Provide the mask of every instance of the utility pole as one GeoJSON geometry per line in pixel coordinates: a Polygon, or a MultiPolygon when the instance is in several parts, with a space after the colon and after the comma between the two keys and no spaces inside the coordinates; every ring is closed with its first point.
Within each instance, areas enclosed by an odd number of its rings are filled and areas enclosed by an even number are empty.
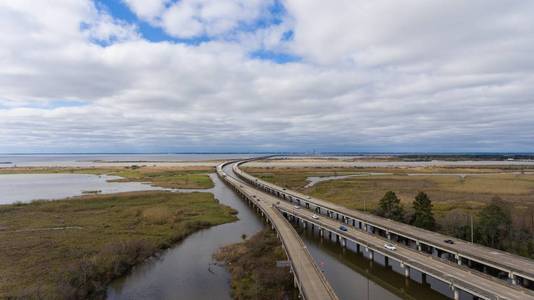
{"type": "Polygon", "coordinates": [[[474,237],[473,222],[473,217],[471,213],[470,217],[471,223],[470,221],[471,225],[471,243],[474,243],[474,237]]]}

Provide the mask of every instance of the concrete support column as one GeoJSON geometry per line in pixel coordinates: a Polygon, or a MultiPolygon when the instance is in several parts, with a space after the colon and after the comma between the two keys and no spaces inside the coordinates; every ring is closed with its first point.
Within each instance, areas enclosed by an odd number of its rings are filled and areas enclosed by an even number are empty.
{"type": "Polygon", "coordinates": [[[321,227],[319,230],[319,234],[321,238],[322,238],[324,234],[324,231],[321,227]]]}
{"type": "Polygon", "coordinates": [[[374,255],[373,251],[366,246],[365,249],[367,253],[368,251],[368,256],[370,260],[373,260],[374,256],[374,255]]]}
{"type": "Polygon", "coordinates": [[[462,265],[462,262],[461,257],[457,254],[455,254],[455,258],[457,261],[458,265],[462,265]]]}
{"type": "Polygon", "coordinates": [[[422,250],[421,245],[419,241],[416,241],[416,247],[418,251],[421,251],[422,250]]]}
{"type": "Polygon", "coordinates": [[[391,240],[391,235],[389,231],[386,231],[386,235],[388,240],[391,240]]]}
{"type": "Polygon", "coordinates": [[[517,281],[516,276],[512,273],[514,272],[509,272],[509,278],[510,278],[513,285],[517,285],[517,281]]]}
{"type": "Polygon", "coordinates": [[[458,300],[460,299],[460,295],[459,290],[455,287],[454,286],[452,287],[453,291],[453,296],[454,300],[458,300]]]}
{"type": "Polygon", "coordinates": [[[306,229],[307,227],[307,221],[303,221],[303,228],[306,229]]]}
{"type": "Polygon", "coordinates": [[[410,275],[410,273],[409,266],[407,266],[404,264],[405,263],[401,261],[400,264],[400,266],[403,270],[404,268],[404,275],[405,277],[409,277],[410,275]]]}
{"type": "Polygon", "coordinates": [[[346,239],[345,238],[341,238],[341,245],[344,249],[346,246],[346,239]]]}

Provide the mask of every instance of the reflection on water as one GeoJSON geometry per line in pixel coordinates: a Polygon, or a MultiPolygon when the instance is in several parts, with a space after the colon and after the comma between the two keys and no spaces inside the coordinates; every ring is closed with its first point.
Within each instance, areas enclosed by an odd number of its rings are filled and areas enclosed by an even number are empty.
{"type": "Polygon", "coordinates": [[[0,174],[0,204],[10,204],[16,202],[28,202],[39,199],[51,200],[83,195],[83,191],[100,191],[100,193],[112,193],[147,190],[158,190],[162,188],[153,187],[147,184],[136,182],[108,182],[108,180],[118,179],[121,177],[104,175],[78,174],[0,174]]]}
{"type": "MultiPolygon", "coordinates": [[[[374,262],[366,258],[360,253],[355,253],[348,248],[357,249],[348,245],[347,249],[341,248],[339,244],[330,241],[326,238],[321,239],[316,231],[298,229],[300,234],[313,257],[317,262],[336,292],[340,299],[378,299],[382,300],[405,299],[423,299],[428,300],[449,298],[432,289],[429,284],[435,284],[429,276],[423,285],[415,280],[411,280],[392,270],[396,267],[391,263],[389,267],[384,266],[384,258],[376,254],[374,262]]],[[[449,290],[441,290],[447,294],[449,290]]]]}
{"type": "Polygon", "coordinates": [[[161,256],[135,268],[130,275],[116,281],[109,287],[107,295],[108,299],[230,299],[230,274],[221,266],[215,265],[212,255],[220,247],[241,241],[242,234],[250,236],[260,231],[263,225],[259,217],[230,189],[213,173],[211,177],[215,184],[214,188],[210,190],[221,203],[230,206],[238,211],[238,221],[209,228],[193,234],[172,248],[164,252],[161,256]]]}
{"type": "MultiPolygon", "coordinates": [[[[211,175],[216,187],[211,190],[221,202],[234,208],[239,212],[239,221],[214,227],[195,233],[174,247],[164,252],[162,256],[135,268],[131,274],[114,282],[107,291],[108,299],[230,299],[230,274],[221,266],[216,265],[211,256],[219,247],[240,241],[242,234],[252,235],[262,229],[262,223],[259,217],[216,176],[211,175]]],[[[323,240],[309,232],[302,232],[302,236],[308,248],[325,273],[340,299],[422,299],[429,300],[446,298],[430,288],[428,284],[420,284],[392,271],[390,267],[383,267],[377,262],[371,262],[361,255],[342,249],[337,245],[323,240]]],[[[227,173],[231,174],[231,169],[224,169],[227,173]]]]}

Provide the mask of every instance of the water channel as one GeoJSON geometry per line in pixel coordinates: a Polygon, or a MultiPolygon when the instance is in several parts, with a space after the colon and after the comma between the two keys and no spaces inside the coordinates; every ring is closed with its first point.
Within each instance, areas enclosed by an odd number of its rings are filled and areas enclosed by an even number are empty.
{"type": "MultiPolygon", "coordinates": [[[[166,251],[158,258],[153,259],[133,270],[131,274],[114,282],[108,289],[108,299],[230,299],[230,275],[222,266],[216,265],[212,257],[213,253],[222,246],[241,241],[241,234],[250,236],[262,229],[264,225],[259,217],[252,209],[215,175],[210,175],[216,186],[210,190],[221,203],[231,206],[238,211],[239,221],[214,227],[195,233],[176,246],[166,251]]],[[[362,256],[342,249],[333,243],[322,241],[311,233],[302,232],[302,237],[341,299],[424,299],[429,300],[446,298],[427,285],[420,284],[401,275],[375,262],[371,262],[362,256]]],[[[232,174],[231,170],[226,167],[225,172],[232,174]]]]}

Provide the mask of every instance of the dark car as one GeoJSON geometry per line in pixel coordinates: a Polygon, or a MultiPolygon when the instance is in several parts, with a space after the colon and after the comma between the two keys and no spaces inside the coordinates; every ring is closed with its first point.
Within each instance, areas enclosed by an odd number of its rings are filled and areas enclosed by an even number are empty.
{"type": "Polygon", "coordinates": [[[450,244],[454,244],[454,241],[450,239],[446,239],[448,240],[444,240],[444,242],[450,244]]]}
{"type": "Polygon", "coordinates": [[[346,227],[342,225],[338,228],[342,231],[348,231],[347,227],[346,227]]]}

